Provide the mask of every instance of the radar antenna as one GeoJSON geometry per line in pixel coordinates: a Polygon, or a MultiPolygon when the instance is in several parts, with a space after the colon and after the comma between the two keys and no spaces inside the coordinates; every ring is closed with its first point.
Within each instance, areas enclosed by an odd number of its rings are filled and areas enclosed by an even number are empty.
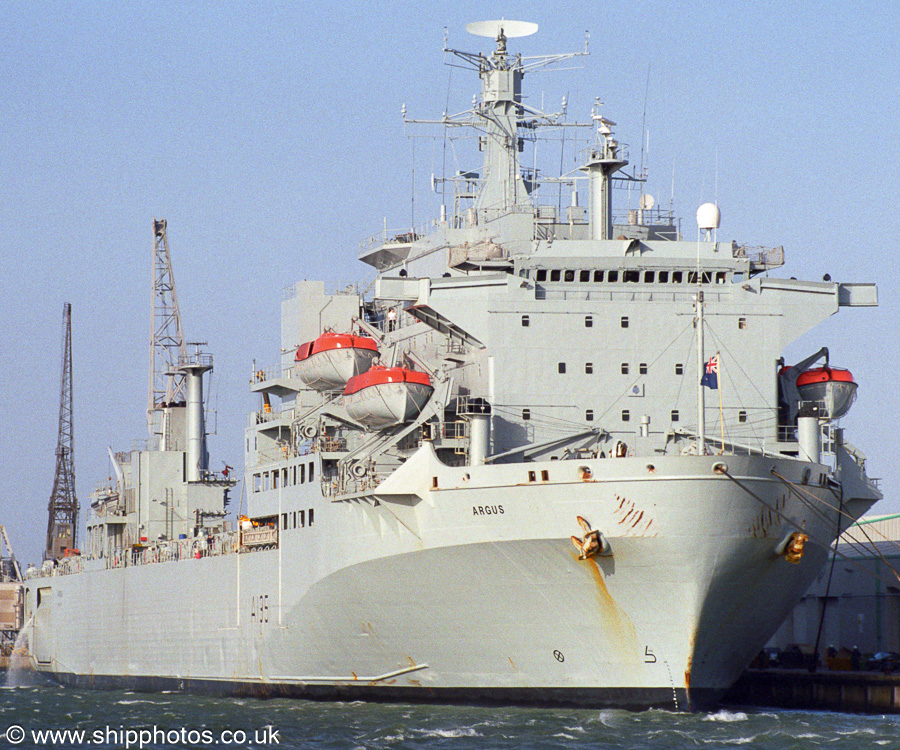
{"type": "Polygon", "coordinates": [[[153,297],[152,301],[149,363],[148,422],[152,437],[156,429],[154,425],[154,413],[172,404],[183,404],[185,400],[185,374],[178,370],[179,362],[186,358],[185,343],[167,237],[167,220],[153,218],[154,241],[153,258],[153,297]]]}
{"type": "Polygon", "coordinates": [[[54,484],[48,506],[48,523],[44,559],[56,559],[65,555],[66,550],[76,546],[77,524],[79,505],[76,497],[73,455],[73,424],[71,328],[71,304],[65,302],[63,312],[63,336],[61,385],[58,438],[54,484]]]}

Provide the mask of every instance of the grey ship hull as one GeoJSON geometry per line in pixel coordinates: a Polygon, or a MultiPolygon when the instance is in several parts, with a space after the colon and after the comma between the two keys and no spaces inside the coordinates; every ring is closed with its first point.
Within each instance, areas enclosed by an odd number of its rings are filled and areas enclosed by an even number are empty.
{"type": "MultiPolygon", "coordinates": [[[[82,573],[29,580],[27,595],[34,666],[67,685],[317,698],[362,698],[371,700],[536,702],[629,707],[702,708],[713,704],[767,640],[816,575],[827,554],[824,546],[811,543],[799,564],[788,563],[775,551],[780,539],[798,524],[814,539],[832,539],[836,517],[810,512],[804,492],[830,503],[834,497],[828,487],[801,484],[808,463],[768,457],[727,457],[727,476],[713,472],[717,457],[661,457],[650,472],[646,458],[535,463],[526,466],[550,472],[548,483],[511,482],[523,466],[439,467],[427,445],[390,482],[429,482],[437,471],[439,490],[417,489],[424,501],[407,505],[408,494],[379,494],[381,503],[318,501],[314,527],[285,532],[278,549],[107,569],[105,560],[85,561],[82,573]],[[580,560],[569,538],[581,514],[610,540],[611,556],[580,560]],[[802,488],[803,493],[773,476],[772,469],[802,488]],[[584,465],[593,471],[591,481],[577,478],[584,465]]],[[[309,503],[284,488],[282,509],[309,503]]],[[[845,509],[860,512],[872,499],[845,502],[845,509]]]]}

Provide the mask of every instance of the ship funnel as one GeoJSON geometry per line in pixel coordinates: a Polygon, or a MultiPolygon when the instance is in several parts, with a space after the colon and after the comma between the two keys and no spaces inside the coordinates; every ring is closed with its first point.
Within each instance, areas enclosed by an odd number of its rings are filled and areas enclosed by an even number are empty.
{"type": "Polygon", "coordinates": [[[198,350],[195,354],[181,358],[179,362],[179,371],[185,373],[187,389],[187,407],[186,432],[187,436],[186,481],[195,482],[201,481],[208,468],[203,403],[203,374],[213,368],[212,355],[202,353],[198,350]]]}
{"type": "Polygon", "coordinates": [[[485,463],[489,447],[490,435],[491,405],[486,399],[478,397],[461,398],[457,408],[458,415],[467,417],[470,425],[469,456],[469,465],[474,467],[485,463]]]}

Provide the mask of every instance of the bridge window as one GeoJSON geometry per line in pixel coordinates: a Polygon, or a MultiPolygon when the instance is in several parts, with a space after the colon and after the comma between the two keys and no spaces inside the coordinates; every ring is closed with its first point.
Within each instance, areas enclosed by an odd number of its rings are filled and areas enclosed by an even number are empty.
{"type": "Polygon", "coordinates": [[[531,419],[531,414],[530,409],[526,408],[525,407],[522,411],[522,419],[527,421],[531,419]]]}
{"type": "Polygon", "coordinates": [[[536,272],[536,281],[543,282],[547,280],[547,269],[538,269],[536,272]]]}
{"type": "Polygon", "coordinates": [[[589,282],[590,280],[591,272],[588,270],[581,270],[579,274],[579,282],[589,282]]]}
{"type": "Polygon", "coordinates": [[[744,424],[747,420],[747,413],[745,410],[741,410],[738,414],[738,421],[744,424]]]}
{"type": "Polygon", "coordinates": [[[565,270],[564,280],[567,282],[573,282],[575,279],[575,274],[574,270],[565,270]]]}
{"type": "Polygon", "coordinates": [[[639,368],[639,373],[642,375],[646,375],[648,372],[648,365],[645,363],[640,363],[639,368]]]}
{"type": "Polygon", "coordinates": [[[623,281],[626,283],[636,283],[640,281],[640,271],[628,270],[623,272],[623,281]]]}
{"type": "Polygon", "coordinates": [[[593,282],[603,282],[604,278],[604,270],[595,270],[593,273],[593,282]]]}
{"type": "Polygon", "coordinates": [[[610,270],[607,275],[607,282],[618,282],[618,271],[610,270]]]}
{"type": "Polygon", "coordinates": [[[669,283],[669,271],[660,271],[658,274],[658,283],[669,283]]]}
{"type": "Polygon", "coordinates": [[[676,283],[680,284],[683,280],[683,271],[672,271],[672,283],[676,283]]]}
{"type": "Polygon", "coordinates": [[[655,271],[646,271],[644,274],[644,283],[654,283],[655,279],[655,271]]]}
{"type": "Polygon", "coordinates": [[[560,281],[561,277],[561,272],[558,268],[554,270],[551,270],[550,275],[550,281],[560,281]]]}

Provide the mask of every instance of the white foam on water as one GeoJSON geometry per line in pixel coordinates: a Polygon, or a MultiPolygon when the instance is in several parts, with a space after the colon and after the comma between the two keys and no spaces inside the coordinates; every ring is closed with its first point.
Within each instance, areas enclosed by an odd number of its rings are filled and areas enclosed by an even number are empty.
{"type": "Polygon", "coordinates": [[[723,709],[713,714],[708,714],[703,719],[704,721],[727,722],[737,722],[749,720],[747,714],[742,712],[731,712],[723,709]]]}

